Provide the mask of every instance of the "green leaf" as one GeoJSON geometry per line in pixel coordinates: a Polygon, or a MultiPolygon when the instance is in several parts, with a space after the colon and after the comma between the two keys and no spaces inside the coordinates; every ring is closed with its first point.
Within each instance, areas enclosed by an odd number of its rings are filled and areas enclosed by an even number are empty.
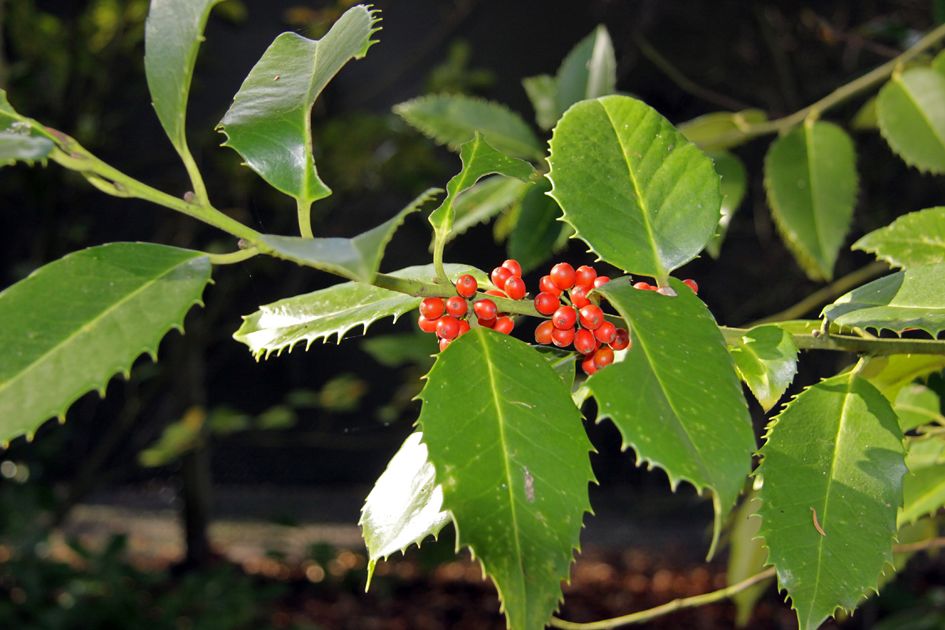
{"type": "Polygon", "coordinates": [[[748,109],[737,112],[713,112],[680,124],[678,128],[689,140],[705,151],[718,151],[738,146],[751,138],[742,132],[750,125],[765,122],[768,118],[764,111],[756,109],[748,109]]]}
{"type": "Polygon", "coordinates": [[[813,280],[828,280],[832,278],[834,265],[851,223],[857,188],[854,147],[848,135],[835,124],[823,122],[806,122],[773,142],[765,158],[765,187],[774,218],[782,237],[807,275],[813,280]]]}
{"type": "Polygon", "coordinates": [[[526,159],[541,159],[544,154],[543,147],[533,132],[519,115],[501,104],[467,96],[442,94],[421,97],[396,105],[393,111],[411,125],[438,143],[448,146],[451,150],[458,150],[466,143],[472,141],[477,133],[481,134],[487,142],[503,153],[526,159]]]}
{"type": "Polygon", "coordinates": [[[866,364],[860,375],[868,379],[889,401],[894,401],[903,387],[911,383],[915,380],[945,368],[945,356],[939,355],[893,355],[881,357],[868,357],[864,359],[866,364]]]}
{"type": "Polygon", "coordinates": [[[18,161],[32,162],[45,159],[51,152],[55,145],[49,139],[16,132],[2,131],[0,135],[0,166],[12,164],[18,161]]]}
{"type": "Polygon", "coordinates": [[[832,304],[825,307],[822,314],[826,319],[842,328],[871,328],[877,330],[889,330],[900,333],[910,328],[916,328],[935,336],[945,328],[945,262],[933,265],[917,266],[901,272],[894,273],[859,287],[840,297],[832,304]]]}
{"type": "Polygon", "coordinates": [[[904,214],[888,225],[864,236],[853,244],[852,249],[857,249],[871,253],[894,266],[905,268],[918,265],[931,264],[945,260],[945,207],[939,206],[904,214]]]}
{"type": "Polygon", "coordinates": [[[396,215],[384,223],[353,238],[306,238],[271,235],[261,235],[258,245],[270,255],[341,276],[356,281],[372,283],[380,266],[386,247],[399,227],[408,215],[418,211],[422,206],[441,192],[437,189],[428,189],[409,204],[396,215]]]}
{"type": "Polygon", "coordinates": [[[763,537],[769,550],[768,562],[776,567],[780,586],[789,592],[801,629],[816,628],[839,607],[850,611],[875,586],[885,565],[892,562],[892,545],[896,531],[896,511],[902,500],[901,480],[907,469],[903,461],[902,436],[894,412],[880,392],[851,370],[807,388],[769,425],[759,470],[765,482],[760,492],[763,537]]]}
{"type": "Polygon", "coordinates": [[[412,332],[383,335],[376,335],[363,339],[359,347],[372,357],[375,361],[387,367],[394,368],[406,365],[420,365],[427,369],[433,364],[433,349],[429,344],[430,338],[428,334],[418,330],[412,332]]]}
{"type": "MultiPolygon", "coordinates": [[[[756,515],[761,502],[757,500],[757,491],[752,491],[745,499],[735,513],[729,539],[730,548],[726,574],[726,584],[732,585],[752,577],[764,569],[765,561],[767,554],[762,541],[758,534],[762,520],[756,515]]],[[[748,625],[756,603],[770,585],[771,578],[733,595],[732,600],[736,608],[736,626],[740,628],[748,625]]]]}
{"type": "Polygon", "coordinates": [[[905,458],[907,468],[912,472],[925,468],[945,463],[945,437],[940,433],[928,433],[915,436],[907,436],[905,439],[907,452],[905,458]]]}
{"type": "Polygon", "coordinates": [[[791,335],[778,326],[766,325],[753,328],[740,338],[735,346],[730,349],[739,375],[749,387],[765,411],[769,411],[780,399],[792,381],[797,371],[797,350],[791,335]]]}
{"type": "Polygon", "coordinates": [[[878,96],[873,96],[866,101],[860,108],[855,115],[850,124],[851,128],[857,131],[870,131],[878,128],[879,124],[877,109],[878,96]]]}
{"type": "Polygon", "coordinates": [[[222,0],[163,0],[151,2],[145,29],[145,73],[154,108],[162,126],[178,153],[189,155],[186,137],[186,109],[195,64],[200,44],[204,40],[203,33],[211,9],[222,0]]]}
{"type": "Polygon", "coordinates": [[[548,196],[551,186],[546,179],[532,185],[522,199],[520,210],[516,224],[509,236],[508,245],[508,256],[519,261],[524,271],[530,271],[549,258],[562,229],[562,223],[557,220],[561,212],[555,200],[548,196]]]}
{"type": "Polygon", "coordinates": [[[527,183],[513,177],[493,176],[478,182],[459,195],[453,205],[454,215],[454,220],[452,229],[445,239],[447,243],[473,226],[485,222],[513,204],[520,199],[528,187],[527,183]]]}
{"type": "Polygon", "coordinates": [[[899,419],[899,423],[903,432],[931,423],[945,425],[945,417],[942,416],[939,397],[933,390],[919,383],[913,383],[902,388],[897,395],[893,406],[899,419]]]}
{"type": "Polygon", "coordinates": [[[665,469],[674,491],[681,479],[690,482],[700,491],[708,487],[712,492],[715,511],[715,529],[709,555],[714,549],[724,517],[735,503],[751,468],[751,457],[755,447],[754,435],[745,400],[724,340],[709,311],[694,293],[676,279],[671,280],[676,297],[632,288],[624,278],[606,284],[596,290],[614,306],[630,327],[633,344],[624,360],[601,370],[586,381],[598,405],[598,422],[608,417],[620,431],[624,448],[633,447],[638,461],[665,469]]]}
{"type": "Polygon", "coordinates": [[[903,480],[902,490],[903,494],[903,505],[898,517],[899,526],[913,523],[924,516],[933,514],[945,505],[945,464],[938,464],[919,468],[908,473],[903,480]]]}
{"type": "Polygon", "coordinates": [[[934,173],[945,173],[945,76],[931,68],[912,68],[901,74],[895,74],[879,92],[877,109],[880,132],[891,148],[904,162],[922,171],[934,173]]]}
{"type": "Polygon", "coordinates": [[[127,377],[133,361],[144,352],[155,358],[159,342],[170,328],[182,330],[183,318],[192,305],[201,303],[202,290],[210,280],[210,261],[202,253],[159,245],[142,243],[113,243],[79,251],[47,265],[0,293],[0,345],[5,350],[0,365],[0,441],[5,442],[24,433],[30,437],[40,424],[54,415],[62,420],[70,404],[93,388],[103,395],[109,379],[119,371],[127,377]]]}
{"type": "Polygon", "coordinates": [[[523,79],[522,84],[535,111],[536,122],[541,129],[548,130],[552,128],[560,115],[556,98],[557,84],[555,78],[548,75],[539,75],[523,79]]]}
{"type": "Polygon", "coordinates": [[[418,431],[410,435],[390,461],[366,499],[361,511],[360,525],[369,556],[365,590],[368,590],[376,563],[398,551],[404,552],[409,545],[415,544],[419,547],[422,541],[429,536],[437,537],[442,528],[452,520],[451,514],[443,509],[443,490],[434,482],[434,469],[428,459],[427,449],[422,440],[422,433],[418,431]]]}
{"type": "Polygon", "coordinates": [[[599,25],[595,30],[579,42],[567,55],[560,66],[555,80],[556,90],[555,99],[559,116],[574,104],[580,101],[613,94],[616,89],[616,59],[611,38],[605,26],[599,25]]]}
{"type": "Polygon", "coordinates": [[[576,104],[557,122],[551,142],[549,177],[553,184],[552,195],[563,210],[564,219],[601,259],[630,273],[666,278],[670,271],[693,259],[711,238],[719,221],[721,201],[718,177],[710,160],[652,108],[640,101],[627,96],[609,96],[576,104]]]}
{"type": "Polygon", "coordinates": [[[481,178],[491,174],[501,174],[524,181],[528,180],[534,171],[531,165],[521,160],[509,157],[495,149],[477,132],[474,139],[464,144],[460,152],[462,167],[459,173],[450,179],[446,186],[447,195],[442,204],[429,215],[429,221],[436,233],[437,238],[444,243],[446,238],[452,231],[455,218],[455,205],[459,194],[473,186],[481,178]]]}
{"type": "Polygon", "coordinates": [[[440,353],[420,397],[424,403],[419,421],[444,499],[443,507],[454,515],[458,545],[468,546],[496,585],[511,630],[543,628],[561,599],[561,581],[568,578],[573,551],[577,547],[584,512],[589,511],[588,483],[594,480],[589,459],[591,447],[582,425],[580,413],[570,400],[570,391],[542,355],[516,339],[479,327],[457,339],[440,353]]]}
{"type": "Polygon", "coordinates": [[[166,465],[178,459],[185,454],[193,450],[202,440],[201,431],[207,419],[206,411],[201,407],[191,407],[185,413],[183,417],[166,426],[157,440],[139,453],[137,458],[140,465],[144,467],[153,468],[166,465]]]}
{"type": "MultiPolygon", "coordinates": [[[[338,344],[350,330],[360,327],[365,334],[370,324],[387,317],[393,317],[395,321],[402,315],[418,308],[421,298],[357,282],[347,282],[321,290],[284,299],[261,307],[253,314],[244,317],[243,323],[233,338],[246,345],[257,359],[264,354],[268,358],[273,352],[280,354],[286,347],[290,352],[299,342],[304,342],[307,350],[317,340],[329,341],[333,334],[338,344]]],[[[405,268],[389,275],[399,278],[432,281],[435,276],[432,264],[405,268]]],[[[486,275],[466,265],[447,265],[447,270],[453,277],[470,272],[485,284],[486,275]]],[[[436,346],[431,342],[431,354],[436,346]]]]}
{"type": "Polygon", "coordinates": [[[314,163],[312,145],[311,111],[315,101],[328,83],[349,60],[363,58],[375,41],[370,38],[377,30],[378,13],[358,4],[346,11],[320,40],[311,40],[294,33],[283,33],[277,37],[248,75],[218,128],[228,137],[224,145],[235,149],[250,167],[278,190],[297,199],[302,204],[309,204],[330,194],[330,189],[320,180],[314,163]]]}
{"type": "Polygon", "coordinates": [[[721,179],[720,184],[722,198],[721,217],[715,234],[706,246],[706,251],[714,258],[718,258],[721,246],[732,218],[740,206],[747,191],[747,173],[742,161],[733,154],[723,151],[712,155],[715,165],[715,169],[721,179]]]}

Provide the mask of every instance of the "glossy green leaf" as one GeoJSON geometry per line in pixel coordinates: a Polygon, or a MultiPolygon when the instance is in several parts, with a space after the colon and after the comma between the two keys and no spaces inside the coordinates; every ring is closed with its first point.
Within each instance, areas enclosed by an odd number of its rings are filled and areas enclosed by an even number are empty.
{"type": "Polygon", "coordinates": [[[353,280],[369,283],[373,282],[381,263],[386,247],[399,227],[408,215],[417,211],[441,191],[437,189],[428,189],[409,204],[396,215],[384,223],[353,238],[306,238],[271,235],[263,235],[259,240],[259,246],[270,255],[341,276],[353,280]]]}
{"type": "Polygon", "coordinates": [[[419,423],[444,497],[443,507],[453,514],[457,529],[457,545],[469,547],[496,585],[511,630],[528,630],[544,627],[561,598],[561,582],[568,578],[573,551],[577,547],[584,513],[590,510],[587,484],[593,480],[589,457],[590,445],[582,425],[580,413],[570,400],[570,391],[542,355],[517,339],[479,327],[457,339],[440,353],[420,396],[423,402],[419,423]]]}
{"type": "Polygon", "coordinates": [[[744,143],[751,138],[743,133],[750,125],[765,122],[768,118],[764,111],[756,109],[747,109],[737,112],[713,112],[680,124],[678,128],[689,140],[704,150],[709,151],[718,151],[734,147],[744,143]]]}
{"type": "Polygon", "coordinates": [[[452,229],[446,238],[447,243],[473,226],[487,221],[512,205],[521,198],[528,187],[527,183],[513,177],[508,177],[499,175],[483,179],[459,194],[453,206],[454,218],[452,229]]]}
{"type": "Polygon", "coordinates": [[[559,116],[574,104],[580,101],[613,94],[616,89],[616,59],[611,38],[605,26],[599,25],[595,30],[579,42],[567,55],[560,66],[555,79],[556,94],[555,99],[559,116]]]}
{"type": "Polygon", "coordinates": [[[900,428],[905,432],[927,424],[936,423],[945,426],[945,419],[942,415],[939,397],[932,389],[919,383],[913,383],[902,388],[896,397],[893,406],[899,419],[900,428]]]}
{"type": "Polygon", "coordinates": [[[930,68],[912,68],[901,74],[895,74],[880,91],[877,103],[877,112],[880,131],[892,150],[906,163],[922,171],[934,173],[945,173],[945,76],[930,68]]]}
{"type": "Polygon", "coordinates": [[[556,201],[546,194],[552,187],[546,179],[532,185],[523,197],[517,221],[509,236],[508,243],[508,256],[519,261],[525,271],[530,271],[548,259],[562,230],[562,223],[557,220],[561,213],[556,201]]]}
{"type": "Polygon", "coordinates": [[[53,142],[46,138],[29,135],[29,133],[20,133],[8,131],[0,131],[0,166],[12,164],[18,161],[32,162],[45,159],[55,146],[53,142]]]}
{"type": "MultiPolygon", "coordinates": [[[[357,282],[345,282],[325,289],[284,299],[261,307],[253,314],[246,316],[240,329],[234,334],[234,338],[247,346],[256,358],[293,349],[296,344],[304,342],[306,349],[319,339],[327,343],[333,335],[338,344],[350,330],[360,327],[365,334],[371,323],[392,316],[395,322],[400,316],[418,308],[421,298],[357,282]]],[[[432,265],[405,268],[390,274],[394,277],[427,281],[433,281],[435,275],[432,265]]],[[[452,277],[471,272],[484,283],[487,276],[465,265],[447,265],[447,271],[452,277]]],[[[431,343],[431,354],[436,347],[431,343]]]]}
{"type": "Polygon", "coordinates": [[[556,99],[557,84],[555,78],[549,75],[539,75],[523,79],[522,83],[535,112],[536,122],[541,129],[548,130],[552,128],[560,115],[556,99]]]}
{"type": "Polygon", "coordinates": [[[749,387],[765,411],[770,410],[778,401],[791,383],[797,371],[797,350],[791,335],[778,326],[766,325],[751,329],[739,339],[737,344],[730,348],[739,375],[749,387]]]}
{"type": "Polygon", "coordinates": [[[450,179],[446,186],[447,195],[440,206],[429,215],[429,222],[433,227],[437,237],[444,242],[453,229],[456,214],[455,207],[459,195],[470,188],[486,175],[499,174],[525,181],[529,179],[533,172],[531,165],[524,161],[510,157],[494,149],[481,134],[476,133],[474,139],[464,144],[460,152],[462,167],[459,173],[450,179]]]}
{"type": "Polygon", "coordinates": [[[715,169],[721,179],[720,183],[722,198],[721,217],[715,234],[706,246],[706,251],[714,258],[718,258],[721,246],[725,238],[731,219],[739,208],[747,191],[747,172],[742,161],[733,154],[723,151],[712,155],[715,165],[715,169]]]}
{"type": "Polygon", "coordinates": [[[897,272],[866,284],[842,296],[823,309],[823,316],[842,329],[857,327],[891,331],[900,333],[910,328],[920,329],[934,336],[945,329],[945,262],[933,265],[917,266],[902,272],[897,272]]]}
{"type": "Polygon", "coordinates": [[[877,109],[878,96],[873,96],[866,101],[856,113],[850,124],[851,128],[858,131],[865,131],[877,129],[879,125],[877,109]]]}
{"type": "Polygon", "coordinates": [[[630,273],[661,277],[695,257],[712,237],[720,218],[721,196],[718,177],[710,160],[652,108],[640,101],[627,96],[609,96],[576,104],[564,115],[555,128],[551,143],[549,179],[553,182],[552,194],[564,212],[564,219],[601,259],[630,273]]]}
{"type": "Polygon", "coordinates": [[[452,521],[451,515],[442,509],[443,501],[443,490],[434,482],[434,469],[428,459],[427,449],[422,440],[422,433],[418,431],[410,435],[390,461],[366,499],[361,511],[359,523],[368,552],[368,575],[365,590],[369,588],[375,565],[379,559],[384,559],[398,551],[403,552],[412,544],[420,545],[423,540],[429,536],[436,538],[442,528],[452,521]]]}
{"type": "Polygon", "coordinates": [[[660,467],[667,472],[673,490],[682,479],[691,483],[701,492],[705,487],[712,491],[715,514],[715,529],[710,556],[717,542],[722,520],[735,503],[750,470],[755,443],[751,421],[731,357],[727,351],[724,340],[710,312],[697,296],[678,280],[671,280],[676,297],[635,289],[624,279],[612,281],[597,289],[629,324],[633,343],[625,359],[600,371],[588,379],[587,384],[598,405],[598,421],[609,418],[620,431],[624,448],[631,447],[635,450],[638,462],[660,467]]]}
{"type": "Polygon", "coordinates": [[[900,525],[912,524],[925,515],[933,514],[945,505],[945,464],[938,464],[919,468],[908,473],[903,480],[903,506],[899,513],[898,521],[900,525]]]}
{"type": "Polygon", "coordinates": [[[816,280],[832,279],[834,265],[851,223],[857,188],[854,146],[848,135],[835,124],[824,122],[806,122],[774,141],[765,157],[765,187],[774,218],[782,237],[808,276],[816,280]]]}
{"type": "Polygon", "coordinates": [[[237,151],[251,168],[276,189],[307,205],[332,193],[318,176],[313,157],[311,111],[315,101],[328,83],[349,60],[363,58],[375,41],[370,38],[377,30],[377,13],[362,5],[357,5],[346,11],[320,40],[311,40],[291,32],[280,34],[249,73],[218,128],[228,137],[224,144],[237,151]]]}
{"type": "Polygon", "coordinates": [[[155,0],[150,3],[150,8],[145,28],[145,73],[154,108],[161,124],[176,150],[182,154],[189,154],[186,137],[186,111],[193,73],[199,47],[204,38],[203,33],[211,9],[222,0],[155,0]]]}
{"type": "Polygon", "coordinates": [[[901,481],[906,471],[903,459],[902,435],[892,408],[880,392],[851,370],[807,388],[769,425],[759,470],[765,481],[760,492],[763,537],[769,552],[768,562],[776,567],[779,582],[791,598],[802,630],[816,628],[839,607],[851,611],[866,594],[876,587],[883,567],[892,560],[892,546],[896,531],[896,511],[902,500],[901,481]]]}
{"type": "MultiPolygon", "coordinates": [[[[762,540],[758,534],[761,526],[761,520],[757,513],[760,503],[757,499],[757,491],[753,490],[745,499],[733,515],[731,529],[729,536],[729,555],[726,573],[726,581],[728,585],[736,584],[753,576],[763,570],[767,554],[762,540]]],[[[736,608],[736,627],[746,627],[751,619],[756,602],[770,586],[772,580],[768,579],[733,595],[732,600],[736,608]]]]}
{"type": "Polygon", "coordinates": [[[393,111],[411,125],[438,143],[448,146],[451,150],[458,150],[466,143],[472,141],[477,133],[481,134],[487,141],[499,151],[517,157],[529,159],[541,159],[544,154],[543,147],[531,129],[520,116],[503,105],[469,96],[440,94],[421,97],[396,105],[393,111]]]}
{"type": "Polygon", "coordinates": [[[889,224],[864,236],[853,244],[852,249],[859,249],[870,253],[894,266],[905,268],[945,261],[945,207],[939,206],[905,214],[889,224]]]}
{"type": "Polygon", "coordinates": [[[63,418],[71,403],[92,389],[103,395],[109,379],[118,372],[127,376],[133,361],[144,352],[155,358],[159,342],[170,328],[182,329],[183,318],[193,305],[201,303],[202,290],[210,280],[210,263],[206,256],[197,252],[147,243],[114,243],[79,251],[47,265],[0,293],[0,343],[4,349],[4,359],[0,364],[0,441],[5,442],[22,434],[31,435],[41,423],[53,416],[63,418]]]}

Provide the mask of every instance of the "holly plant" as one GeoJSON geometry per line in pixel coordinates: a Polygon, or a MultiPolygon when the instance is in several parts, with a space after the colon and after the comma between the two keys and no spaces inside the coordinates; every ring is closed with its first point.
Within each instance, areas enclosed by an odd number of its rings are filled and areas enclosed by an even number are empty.
{"type": "Polygon", "coordinates": [[[284,32],[273,41],[246,78],[218,126],[227,146],[271,186],[297,201],[299,236],[264,234],[215,209],[184,134],[188,94],[204,26],[217,0],[153,1],[146,25],[146,75],[155,111],[190,178],[192,190],[182,197],[162,192],[102,161],[66,134],[17,112],[0,91],[0,159],[4,164],[56,162],[108,195],[146,200],[215,227],[239,241],[233,253],[217,254],[150,243],[110,243],[78,251],[44,266],[0,293],[0,440],[28,437],[49,417],[64,420],[71,402],[128,369],[142,352],[155,356],[160,341],[200,299],[215,267],[270,256],[342,279],[329,288],[280,300],[248,315],[233,337],[258,358],[345,337],[385,318],[415,317],[437,358],[424,380],[416,429],[391,460],[364,504],[361,522],[372,571],[376,563],[453,525],[458,549],[467,548],[494,584],[509,628],[605,628],[648,619],[684,607],[732,597],[748,611],[761,583],[776,576],[804,628],[815,628],[839,610],[851,611],[883,583],[906,554],[939,545],[932,516],[945,504],[945,423],[938,394],[923,381],[945,364],[945,206],[912,211],[852,244],[891,266],[838,280],[788,312],[746,329],[719,325],[698,295],[696,282],[672,274],[705,250],[718,256],[727,224],[745,192],[745,168],[728,149],[776,133],[763,164],[769,206],[783,239],[810,278],[830,280],[849,228],[858,192],[854,144],[841,125],[821,119],[835,105],[872,93],[855,124],[875,128],[907,165],[935,175],[945,173],[945,56],[930,56],[945,31],[939,26],[894,59],[788,117],[769,120],[763,111],[714,112],[676,127],[650,106],[634,97],[616,94],[616,55],[602,26],[575,47],[555,73],[524,80],[540,130],[551,131],[547,149],[537,130],[503,105],[458,95],[432,95],[401,104],[394,111],[435,140],[459,152],[461,168],[442,190],[431,188],[379,226],[349,238],[313,236],[311,207],[332,193],[314,163],[310,113],[321,91],[348,62],[364,57],[375,43],[380,14],[367,6],[353,6],[318,40],[284,32]],[[593,408],[598,422],[613,422],[638,463],[665,471],[671,489],[689,483],[715,508],[706,554],[711,557],[728,528],[730,587],[653,610],[586,624],[555,619],[589,505],[592,446],[582,425],[593,408]],[[444,260],[445,247],[471,225],[493,218],[511,253],[490,272],[444,260]],[[385,248],[409,215],[426,211],[432,231],[431,264],[381,271],[385,248]],[[856,361],[777,407],[796,374],[799,349],[856,354],[856,361]],[[569,237],[583,240],[597,261],[555,261],[535,285],[525,281],[569,237]],[[753,432],[746,391],[772,416],[762,437],[753,432]],[[794,319],[827,302],[817,320],[794,319]]]}

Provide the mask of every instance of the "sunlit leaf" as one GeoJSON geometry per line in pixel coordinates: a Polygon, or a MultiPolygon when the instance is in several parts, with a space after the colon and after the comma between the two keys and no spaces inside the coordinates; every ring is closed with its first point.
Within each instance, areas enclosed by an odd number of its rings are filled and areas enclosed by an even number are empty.
{"type": "Polygon", "coordinates": [[[598,420],[609,418],[621,432],[623,448],[634,448],[638,462],[660,467],[666,471],[673,489],[683,480],[692,483],[698,490],[711,489],[715,511],[715,529],[710,554],[718,538],[722,520],[735,503],[750,470],[755,441],[750,419],[732,359],[712,315],[698,297],[678,280],[671,280],[676,297],[635,289],[624,279],[616,279],[597,289],[629,324],[633,343],[624,360],[599,371],[588,379],[587,385],[598,404],[598,420]]]}
{"type": "Polygon", "coordinates": [[[200,304],[203,290],[210,280],[210,264],[207,256],[199,252],[146,243],[114,243],[78,251],[43,267],[0,293],[0,344],[4,348],[0,369],[0,441],[4,442],[23,434],[32,435],[39,425],[52,416],[64,417],[69,406],[84,393],[97,389],[103,395],[109,379],[118,372],[127,377],[132,364],[143,352],[155,357],[160,340],[172,328],[182,329],[184,316],[194,304],[200,304]]]}
{"type": "Polygon", "coordinates": [[[896,72],[881,90],[878,97],[877,110],[880,131],[893,151],[908,164],[920,170],[935,173],[945,173],[945,76],[932,68],[912,68],[900,74],[896,72]]]}
{"type": "Polygon", "coordinates": [[[866,101],[856,113],[850,124],[851,128],[858,131],[865,131],[878,129],[879,124],[877,110],[877,97],[873,96],[866,101]]]}
{"type": "Polygon", "coordinates": [[[937,464],[910,471],[903,480],[903,506],[899,514],[898,521],[900,525],[910,524],[922,517],[936,512],[945,505],[945,464],[937,464]]]}
{"type": "Polygon", "coordinates": [[[19,161],[32,162],[45,159],[52,151],[55,146],[54,137],[51,132],[35,121],[17,113],[10,104],[4,90],[0,88],[0,166],[9,165],[19,161]]]}
{"type": "Polygon", "coordinates": [[[861,376],[867,380],[883,393],[890,402],[894,401],[902,389],[916,379],[921,378],[945,368],[945,355],[920,354],[910,355],[900,355],[865,358],[865,367],[861,371],[861,376]]]}
{"type": "Polygon", "coordinates": [[[945,426],[945,417],[942,416],[939,397],[933,390],[926,386],[918,383],[913,383],[902,388],[896,397],[893,406],[898,417],[901,429],[905,432],[927,424],[936,423],[945,426]]]}
{"type": "Polygon", "coordinates": [[[616,60],[611,38],[605,26],[599,25],[595,30],[579,42],[567,55],[560,66],[555,79],[555,100],[559,116],[575,103],[584,100],[613,94],[616,89],[616,60]]]}
{"type": "Polygon", "coordinates": [[[721,196],[718,177],[710,160],[652,108],[640,101],[627,96],[608,96],[574,105],[556,125],[551,143],[549,179],[553,182],[552,194],[563,211],[564,220],[573,226],[578,237],[585,241],[603,260],[630,273],[661,277],[695,257],[712,237],[720,218],[721,196]]]}
{"type": "Polygon", "coordinates": [[[718,258],[722,243],[725,238],[731,219],[740,206],[747,191],[747,173],[743,163],[734,155],[725,151],[713,154],[715,169],[721,178],[720,184],[722,197],[721,217],[715,234],[706,246],[706,251],[714,258],[718,258]]]}
{"type": "Polygon", "coordinates": [[[420,396],[423,405],[419,423],[444,497],[443,508],[452,513],[456,524],[458,545],[469,547],[497,587],[509,628],[516,630],[543,628],[561,599],[561,582],[568,578],[573,552],[578,543],[584,512],[589,511],[588,484],[593,478],[589,457],[591,446],[582,426],[580,413],[570,400],[570,391],[542,355],[516,339],[478,326],[453,342],[438,356],[420,396]]]}
{"type": "Polygon", "coordinates": [[[364,57],[374,41],[370,38],[377,30],[377,13],[362,5],[357,5],[346,11],[320,40],[311,40],[292,32],[280,34],[249,73],[218,128],[228,137],[225,144],[238,152],[248,165],[276,189],[307,204],[329,195],[331,191],[319,178],[313,159],[311,113],[314,103],[325,87],[348,61],[364,57]]]}
{"type": "Polygon", "coordinates": [[[839,607],[851,611],[866,594],[876,587],[883,567],[892,560],[892,546],[896,532],[896,511],[902,500],[901,481],[906,471],[903,459],[902,435],[891,406],[879,391],[851,370],[805,389],[769,426],[759,471],[765,481],[760,492],[763,537],[769,552],[768,562],[776,567],[779,583],[789,593],[802,630],[814,629],[839,607]]]}
{"type": "Polygon", "coordinates": [[[939,206],[925,209],[903,215],[888,225],[864,236],[853,244],[852,249],[859,249],[873,254],[878,258],[898,267],[908,268],[912,266],[930,264],[945,261],[945,207],[939,206]]]}
{"type": "Polygon", "coordinates": [[[776,326],[768,325],[754,328],[745,333],[730,350],[740,377],[749,387],[765,411],[770,410],[780,399],[792,381],[797,371],[797,349],[790,334],[776,326]]]}
{"type": "Polygon", "coordinates": [[[765,186],[774,219],[784,240],[808,276],[816,280],[831,279],[835,263],[851,223],[857,187],[854,147],[848,135],[835,124],[824,122],[806,122],[773,142],[765,158],[765,186]]]}
{"type": "Polygon", "coordinates": [[[756,109],[748,109],[737,112],[713,112],[683,123],[679,124],[678,129],[692,142],[704,150],[709,151],[718,151],[738,146],[751,138],[742,132],[753,124],[761,123],[767,121],[767,116],[764,111],[756,109]]]}

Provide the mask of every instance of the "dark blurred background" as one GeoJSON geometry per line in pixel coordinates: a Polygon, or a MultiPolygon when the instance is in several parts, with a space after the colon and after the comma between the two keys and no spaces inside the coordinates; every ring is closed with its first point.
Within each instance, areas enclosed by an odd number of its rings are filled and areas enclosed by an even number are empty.
{"type": "MultiPolygon", "coordinates": [[[[71,407],[66,424],[46,423],[31,444],[20,439],[0,455],[0,598],[0,623],[9,627],[136,627],[137,619],[162,627],[500,627],[497,604],[475,569],[459,563],[454,583],[430,567],[452,554],[449,541],[392,566],[370,597],[360,595],[364,559],[355,528],[361,500],[410,429],[419,409],[412,399],[428,364],[410,334],[412,321],[375,323],[369,335],[257,361],[230,336],[258,305],[331,285],[333,277],[259,257],[241,265],[216,268],[202,308],[188,315],[185,336],[172,332],[161,345],[159,364],[140,359],[129,381],[114,379],[104,400],[91,393],[71,407]],[[399,360],[385,354],[384,342],[409,351],[399,360]],[[104,610],[94,594],[114,604],[104,610]]],[[[608,27],[618,55],[618,90],[643,98],[676,124],[711,111],[757,106],[774,117],[792,112],[899,53],[945,16],[945,2],[852,0],[831,2],[602,0],[575,2],[463,0],[380,0],[384,28],[367,58],[345,67],[316,104],[314,137],[318,170],[335,194],[314,207],[315,234],[349,236],[380,223],[428,186],[441,186],[460,166],[457,157],[420,136],[390,112],[394,104],[425,93],[460,92],[502,101],[531,121],[534,115],[519,80],[555,70],[572,46],[601,23],[608,27]]],[[[0,0],[0,84],[17,110],[72,135],[99,156],[137,178],[176,195],[187,191],[187,177],[150,107],[142,63],[146,0],[0,0]]],[[[600,488],[591,488],[598,517],[589,517],[585,540],[592,546],[573,588],[592,587],[587,606],[616,614],[679,594],[711,588],[720,564],[695,570],[705,549],[711,508],[687,487],[671,495],[663,473],[639,471],[612,428],[589,424],[600,488]],[[631,583],[633,574],[648,575],[643,586],[631,583]]],[[[214,130],[247,72],[278,33],[290,29],[318,38],[350,2],[227,0],[212,15],[197,65],[189,110],[190,143],[216,205],[262,232],[291,234],[296,230],[294,204],[249,172],[214,130]]],[[[233,250],[233,239],[166,209],[102,195],[78,177],[54,166],[5,168],[0,179],[0,289],[17,281],[39,266],[77,249],[114,240],[145,240],[214,251],[233,250]]],[[[739,325],[787,307],[814,289],[779,240],[765,202],[760,167],[769,138],[736,149],[750,171],[749,192],[729,231],[720,260],[703,257],[678,272],[694,279],[720,323],[739,325]]],[[[907,169],[872,131],[855,135],[861,184],[850,242],[900,214],[941,203],[941,181],[907,169]]],[[[490,224],[474,228],[447,249],[447,259],[489,269],[506,256],[490,224]]],[[[417,215],[399,231],[386,256],[384,270],[428,262],[429,228],[417,215]]],[[[850,356],[806,356],[795,390],[849,362],[850,356]]],[[[793,622],[772,592],[754,627],[790,627],[793,622]]],[[[700,627],[730,627],[732,613],[722,606],[715,612],[669,619],[667,628],[688,619],[700,627]]],[[[869,262],[863,255],[843,252],[835,274],[840,276],[869,262]]],[[[829,112],[826,118],[847,124],[863,99],[829,112]]],[[[884,606],[877,603],[847,623],[865,628],[884,606]]],[[[558,255],[578,264],[589,261],[581,243],[558,255]]],[[[766,420],[753,406],[759,429],[766,420]]]]}

